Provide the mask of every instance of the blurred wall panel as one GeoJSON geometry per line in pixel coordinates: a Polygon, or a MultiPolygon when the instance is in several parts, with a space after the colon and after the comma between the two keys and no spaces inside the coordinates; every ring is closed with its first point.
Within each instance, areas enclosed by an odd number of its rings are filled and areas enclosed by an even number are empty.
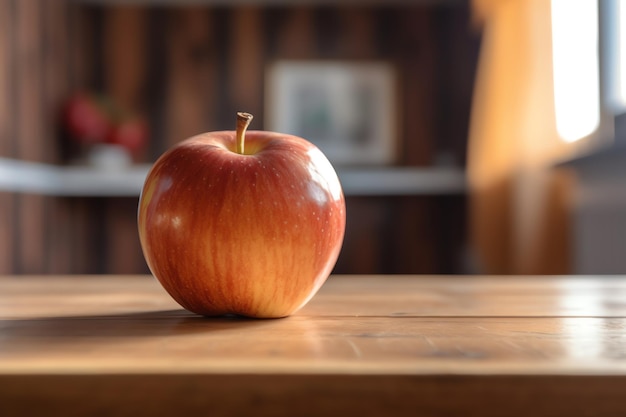
{"type": "MultiPolygon", "coordinates": [[[[14,32],[13,5],[13,0],[0,0],[0,157],[12,157],[14,153],[14,119],[12,111],[13,81],[13,70],[12,61],[14,32]]],[[[0,274],[6,274],[12,272],[14,268],[14,252],[13,244],[15,209],[15,196],[7,193],[0,193],[0,274]]]]}
{"type": "MultiPolygon", "coordinates": [[[[271,22],[274,48],[273,49],[273,57],[279,57],[285,59],[305,59],[317,56],[315,40],[316,30],[314,9],[311,7],[301,7],[292,9],[281,9],[269,11],[267,16],[271,22]]],[[[328,29],[323,25],[320,25],[322,30],[328,29]]]]}
{"type": "MultiPolygon", "coordinates": [[[[40,97],[41,117],[41,130],[39,140],[46,145],[40,146],[46,154],[40,156],[43,161],[55,163],[61,159],[61,150],[59,146],[59,109],[70,88],[70,79],[68,74],[69,64],[69,47],[68,43],[70,19],[69,5],[65,0],[40,1],[42,25],[41,31],[42,55],[42,81],[40,97]]],[[[67,208],[67,202],[62,199],[54,198],[44,198],[44,240],[43,244],[44,256],[43,270],[53,273],[62,273],[70,270],[69,235],[73,221],[67,208]]]]}
{"type": "Polygon", "coordinates": [[[401,95],[402,104],[401,109],[404,113],[399,124],[403,130],[401,152],[402,161],[408,165],[429,165],[433,163],[437,145],[442,139],[439,135],[436,123],[441,98],[438,96],[441,80],[438,76],[442,69],[437,67],[440,44],[436,35],[435,14],[428,10],[415,9],[404,13],[398,17],[397,27],[401,28],[398,38],[395,42],[402,72],[401,84],[404,91],[411,93],[401,95]]]}
{"type": "MultiPolygon", "coordinates": [[[[254,115],[257,121],[262,120],[264,115],[262,98],[263,94],[263,79],[265,59],[264,38],[265,29],[261,11],[258,7],[243,7],[232,11],[233,17],[229,36],[232,41],[228,65],[231,80],[230,84],[232,89],[231,102],[236,111],[245,111],[254,115]]],[[[234,115],[232,123],[234,127],[234,115]]]]}
{"type": "MultiPolygon", "coordinates": [[[[44,140],[43,87],[43,25],[40,0],[24,0],[15,2],[16,37],[15,42],[16,47],[14,56],[16,92],[15,107],[17,125],[15,134],[18,138],[16,154],[18,158],[33,161],[43,161],[47,159],[47,149],[50,143],[44,140]]],[[[32,273],[45,269],[45,250],[43,237],[46,233],[45,208],[44,197],[33,195],[17,195],[18,205],[16,224],[18,228],[16,247],[18,251],[16,268],[23,273],[32,273]]]]}
{"type": "MultiPolygon", "coordinates": [[[[66,0],[0,0],[0,156],[30,161],[52,163],[58,161],[58,110],[61,100],[67,95],[68,65],[67,58],[69,6],[66,0]]],[[[70,255],[65,233],[68,229],[70,220],[60,200],[50,197],[35,195],[0,193],[0,212],[2,223],[0,234],[0,273],[37,273],[68,270],[70,255]]]]}
{"type": "Polygon", "coordinates": [[[362,9],[340,8],[337,12],[336,20],[340,28],[344,28],[338,32],[339,36],[336,42],[337,55],[345,59],[365,59],[376,56],[377,35],[376,26],[377,18],[370,10],[362,9]]]}
{"type": "Polygon", "coordinates": [[[146,59],[147,43],[147,9],[140,7],[118,6],[105,9],[103,23],[103,64],[105,65],[104,88],[124,109],[142,110],[145,105],[144,101],[148,68],[146,59]]]}
{"type": "MultiPolygon", "coordinates": [[[[166,87],[165,103],[159,103],[165,107],[165,132],[166,148],[188,137],[211,130],[215,123],[216,106],[219,105],[218,97],[217,73],[219,40],[216,35],[215,26],[217,19],[211,10],[204,8],[182,8],[169,11],[165,25],[166,34],[164,79],[160,80],[166,87]]],[[[148,88],[159,88],[154,85],[148,88]]]]}

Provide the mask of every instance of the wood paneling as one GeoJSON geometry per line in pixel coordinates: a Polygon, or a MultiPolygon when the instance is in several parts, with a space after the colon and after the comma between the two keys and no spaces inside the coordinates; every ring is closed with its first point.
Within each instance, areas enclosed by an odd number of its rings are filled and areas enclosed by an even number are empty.
{"type": "Polygon", "coordinates": [[[381,198],[377,197],[347,197],[347,222],[345,244],[334,272],[347,274],[372,273],[369,271],[383,271],[390,274],[407,272],[453,274],[464,272],[464,244],[466,240],[465,219],[465,196],[401,196],[381,198]]]}
{"type": "MultiPolygon", "coordinates": [[[[68,74],[69,47],[68,43],[70,18],[68,4],[64,1],[53,0],[40,2],[42,23],[41,34],[41,57],[42,65],[41,74],[42,80],[41,93],[41,131],[38,140],[46,155],[41,155],[41,160],[54,163],[60,159],[62,150],[58,147],[60,130],[59,123],[59,109],[70,88],[70,82],[68,74]]],[[[70,271],[70,255],[68,251],[68,244],[67,235],[73,221],[66,208],[66,203],[63,199],[49,198],[44,198],[42,218],[44,223],[42,248],[43,252],[42,266],[34,272],[46,271],[52,273],[60,273],[70,271]]]]}
{"type": "MultiPolygon", "coordinates": [[[[45,1],[41,0],[1,0],[0,8],[0,156],[39,162],[54,162],[58,160],[58,108],[62,98],[67,94],[67,73],[68,3],[64,0],[45,1]]],[[[2,224],[0,235],[0,271],[26,273],[31,272],[68,271],[66,261],[69,257],[67,241],[56,239],[57,233],[69,226],[67,217],[57,204],[59,200],[35,195],[0,193],[0,212],[2,224]]]]}
{"type": "MultiPolygon", "coordinates": [[[[137,110],[161,116],[161,120],[151,120],[157,127],[155,135],[165,134],[165,141],[154,140],[150,155],[159,154],[167,147],[191,135],[208,130],[232,128],[235,111],[244,109],[256,114],[253,128],[262,129],[264,94],[263,75],[267,64],[278,59],[385,60],[395,65],[398,75],[400,142],[402,146],[398,161],[402,165],[430,165],[441,158],[441,152],[453,152],[452,158],[463,165],[468,115],[478,48],[478,37],[470,32],[468,10],[463,7],[427,6],[401,7],[332,7],[328,6],[268,7],[251,6],[231,8],[185,7],[157,8],[112,5],[105,7],[83,5],[82,19],[91,23],[75,26],[77,38],[97,37],[91,59],[99,62],[92,76],[79,75],[80,79],[88,80],[86,87],[103,90],[117,100],[137,110]]],[[[73,71],[90,71],[84,63],[73,71]]]]}
{"type": "MultiPolygon", "coordinates": [[[[151,162],[168,147],[191,135],[210,130],[233,129],[235,111],[244,110],[256,114],[252,129],[262,129],[266,91],[263,84],[266,66],[276,59],[385,60],[396,66],[398,77],[398,165],[427,166],[448,159],[464,164],[467,124],[479,38],[470,32],[468,7],[427,4],[411,6],[260,6],[188,6],[102,5],[61,0],[0,0],[0,148],[1,155],[39,161],[69,163],[76,155],[57,130],[60,101],[71,92],[82,88],[105,93],[126,107],[148,117],[152,133],[150,147],[138,159],[151,162]]],[[[0,272],[146,272],[137,239],[135,199],[67,199],[1,194],[0,211],[5,225],[0,232],[0,272]]],[[[373,198],[348,198],[348,235],[337,268],[338,272],[457,272],[460,267],[458,255],[463,244],[463,197],[455,205],[440,197],[373,198]]]]}
{"type": "Polygon", "coordinates": [[[233,11],[233,17],[231,29],[232,49],[229,59],[229,66],[231,70],[232,105],[238,109],[254,114],[258,120],[263,120],[263,99],[264,49],[263,36],[258,35],[264,32],[264,23],[260,9],[255,7],[245,7],[233,11]]]}
{"type": "Polygon", "coordinates": [[[12,63],[14,30],[13,7],[13,0],[0,0],[0,156],[5,157],[9,157],[13,155],[13,149],[15,145],[13,138],[13,121],[11,109],[12,109],[13,81],[13,68],[12,63]]]}
{"type": "Polygon", "coordinates": [[[435,122],[440,98],[437,94],[438,75],[441,69],[437,67],[437,40],[434,33],[435,25],[432,14],[419,10],[410,10],[401,17],[402,36],[398,41],[398,51],[403,71],[402,84],[402,89],[405,93],[400,98],[402,115],[403,141],[401,161],[408,165],[430,165],[433,161],[433,156],[437,142],[441,140],[435,122]]]}
{"type": "MultiPolygon", "coordinates": [[[[40,161],[44,159],[46,143],[42,142],[44,110],[42,105],[43,85],[42,69],[43,25],[39,0],[15,1],[14,15],[16,23],[16,49],[14,54],[16,91],[15,104],[16,129],[15,134],[20,139],[17,143],[16,155],[21,159],[40,161]]],[[[18,250],[17,267],[21,273],[34,273],[44,268],[44,241],[41,237],[45,235],[44,198],[36,195],[17,195],[17,203],[20,209],[15,213],[18,230],[15,244],[18,250]]]]}
{"type": "MultiPolygon", "coordinates": [[[[13,67],[12,63],[14,30],[13,9],[13,0],[0,0],[0,157],[12,157],[15,144],[14,137],[14,126],[12,114],[13,88],[13,67]]],[[[15,211],[14,196],[4,193],[0,193],[0,273],[8,273],[13,271],[14,264],[13,259],[14,253],[13,242],[15,211]]]]}
{"type": "Polygon", "coordinates": [[[145,54],[147,38],[146,26],[147,14],[143,8],[126,6],[106,9],[104,13],[103,30],[103,62],[105,66],[104,81],[104,90],[116,98],[117,102],[125,108],[136,109],[142,108],[144,103],[144,92],[147,87],[145,83],[146,79],[145,74],[148,70],[145,54]]]}
{"type": "Polygon", "coordinates": [[[218,69],[217,63],[218,59],[216,46],[219,42],[213,29],[219,17],[210,11],[203,8],[186,8],[169,12],[165,28],[169,31],[166,36],[167,42],[165,46],[166,60],[166,78],[160,81],[167,86],[165,102],[160,104],[165,106],[166,148],[196,134],[211,130],[214,125],[216,106],[218,105],[217,92],[219,87],[216,76],[218,69]]]}

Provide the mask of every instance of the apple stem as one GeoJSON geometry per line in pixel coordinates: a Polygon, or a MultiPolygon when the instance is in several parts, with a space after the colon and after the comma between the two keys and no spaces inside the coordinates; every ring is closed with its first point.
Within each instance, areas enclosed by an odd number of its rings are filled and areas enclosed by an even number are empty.
{"type": "Polygon", "coordinates": [[[253,114],[242,112],[237,112],[236,133],[236,152],[239,154],[244,154],[245,133],[253,118],[253,114]]]}

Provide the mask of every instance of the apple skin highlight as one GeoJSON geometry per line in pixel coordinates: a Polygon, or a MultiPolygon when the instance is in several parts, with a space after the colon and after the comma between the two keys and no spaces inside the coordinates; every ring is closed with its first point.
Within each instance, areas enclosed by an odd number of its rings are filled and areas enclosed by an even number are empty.
{"type": "Polygon", "coordinates": [[[236,134],[233,130],[201,134],[178,144],[161,156],[148,174],[140,197],[138,215],[139,236],[145,258],[151,271],[168,293],[183,307],[198,314],[210,316],[230,314],[261,318],[285,317],[295,312],[310,300],[329,276],[339,256],[345,231],[346,214],[344,197],[339,180],[331,164],[317,147],[300,137],[270,132],[252,131],[246,133],[244,154],[237,153],[236,134]]]}

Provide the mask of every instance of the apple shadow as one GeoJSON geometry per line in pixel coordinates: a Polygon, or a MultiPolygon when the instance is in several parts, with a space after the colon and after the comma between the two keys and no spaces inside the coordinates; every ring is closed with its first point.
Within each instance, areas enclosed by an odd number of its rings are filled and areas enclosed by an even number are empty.
{"type": "Polygon", "coordinates": [[[194,314],[183,309],[171,310],[153,311],[113,314],[109,315],[87,315],[32,318],[22,318],[0,319],[0,338],[4,343],[17,340],[44,343],[65,343],[69,340],[78,341],[82,339],[101,338],[112,338],[173,337],[190,334],[220,332],[262,326],[269,321],[235,316],[206,317],[194,314]]]}

